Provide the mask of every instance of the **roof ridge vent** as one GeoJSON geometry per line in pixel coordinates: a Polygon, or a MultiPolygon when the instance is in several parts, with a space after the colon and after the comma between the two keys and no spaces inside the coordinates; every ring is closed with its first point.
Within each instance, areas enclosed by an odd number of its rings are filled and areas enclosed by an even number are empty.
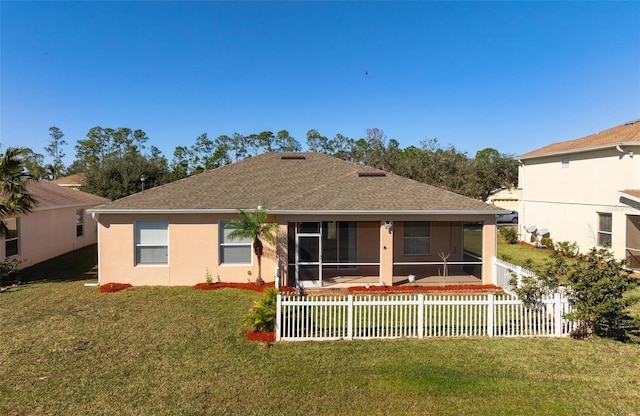
{"type": "Polygon", "coordinates": [[[306,160],[306,157],[302,155],[282,155],[281,158],[281,160],[306,160]]]}
{"type": "Polygon", "coordinates": [[[358,172],[358,176],[361,177],[386,177],[386,172],[375,171],[371,172],[361,171],[362,172],[358,172]]]}
{"type": "Polygon", "coordinates": [[[636,119],[636,120],[631,121],[624,124],[625,125],[630,125],[640,122],[640,119],[636,119]]]}

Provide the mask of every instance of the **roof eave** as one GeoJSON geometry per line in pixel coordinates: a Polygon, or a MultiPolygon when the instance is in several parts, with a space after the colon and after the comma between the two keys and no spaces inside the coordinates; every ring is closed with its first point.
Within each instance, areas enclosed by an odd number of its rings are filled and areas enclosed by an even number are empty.
{"type": "MultiPolygon", "coordinates": [[[[280,215],[386,215],[493,215],[510,213],[510,210],[498,209],[474,210],[281,210],[275,209],[273,210],[267,210],[267,214],[280,215]]],[[[231,214],[238,213],[238,209],[119,209],[97,208],[86,210],[91,214],[231,214]]]]}
{"type": "Polygon", "coordinates": [[[621,142],[617,143],[595,146],[587,147],[562,151],[552,152],[529,156],[523,155],[517,157],[518,160],[526,160],[533,159],[550,157],[555,156],[559,156],[571,154],[588,152],[607,149],[616,148],[616,146],[633,147],[640,147],[640,142],[621,142]]]}
{"type": "Polygon", "coordinates": [[[630,194],[624,191],[618,191],[619,196],[634,202],[640,204],[640,197],[630,194]]]}
{"type": "Polygon", "coordinates": [[[87,207],[88,206],[94,207],[105,203],[105,201],[91,201],[87,202],[80,202],[71,204],[57,205],[50,205],[36,206],[30,211],[32,212],[45,211],[58,209],[75,208],[87,207]]]}

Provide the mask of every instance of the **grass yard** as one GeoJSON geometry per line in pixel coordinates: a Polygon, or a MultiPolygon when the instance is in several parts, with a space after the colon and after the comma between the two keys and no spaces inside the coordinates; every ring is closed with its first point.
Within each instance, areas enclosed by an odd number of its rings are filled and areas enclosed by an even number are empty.
{"type": "Polygon", "coordinates": [[[244,340],[240,320],[260,294],[230,289],[199,291],[189,288],[136,287],[115,293],[100,294],[97,288],[82,285],[96,280],[77,280],[93,268],[73,257],[93,255],[90,249],[56,261],[68,264],[68,277],[54,273],[54,281],[38,280],[0,295],[0,347],[0,414],[15,415],[62,414],[120,415],[125,414],[182,415],[208,414],[325,415],[344,414],[421,414],[552,414],[640,414],[640,346],[603,340],[470,338],[378,341],[277,343],[270,348],[244,340]]]}

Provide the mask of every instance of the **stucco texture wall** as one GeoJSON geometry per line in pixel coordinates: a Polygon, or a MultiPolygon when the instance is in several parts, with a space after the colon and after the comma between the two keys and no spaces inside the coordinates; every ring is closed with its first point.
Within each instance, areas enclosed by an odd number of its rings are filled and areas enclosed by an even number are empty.
{"type": "MultiPolygon", "coordinates": [[[[162,215],[108,215],[104,214],[99,216],[99,278],[100,284],[115,282],[137,285],[169,285],[173,286],[192,285],[206,281],[207,271],[215,282],[218,278],[224,282],[254,282],[258,274],[258,264],[253,254],[251,264],[231,265],[219,263],[219,233],[220,221],[234,219],[232,215],[223,216],[198,214],[162,215]],[[135,221],[168,221],[168,236],[169,242],[168,265],[135,265],[135,221]]],[[[274,281],[276,249],[266,244],[262,260],[262,278],[266,281],[274,281]]]]}
{"type": "MultiPolygon", "coordinates": [[[[83,210],[83,236],[76,236],[76,211],[80,209],[86,210],[94,205],[88,206],[78,206],[41,210],[36,210],[26,215],[19,215],[19,254],[11,257],[20,260],[20,269],[22,269],[97,242],[97,229],[96,224],[87,213],[83,210]]],[[[0,251],[3,260],[5,257],[5,245],[3,240],[0,251]]]]}
{"type": "Polygon", "coordinates": [[[626,214],[638,214],[638,210],[621,203],[619,191],[640,188],[640,156],[630,157],[612,149],[591,152],[529,160],[525,160],[519,171],[519,184],[522,189],[522,198],[519,210],[520,225],[519,230],[522,241],[531,241],[531,235],[525,229],[534,225],[539,229],[547,228],[553,241],[576,241],[584,252],[597,245],[598,216],[599,212],[612,214],[612,250],[617,258],[624,258],[626,214]]]}

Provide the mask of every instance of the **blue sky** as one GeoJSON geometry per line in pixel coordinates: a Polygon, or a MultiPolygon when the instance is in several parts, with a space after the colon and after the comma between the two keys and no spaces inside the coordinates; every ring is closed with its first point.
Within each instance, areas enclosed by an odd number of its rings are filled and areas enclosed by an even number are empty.
{"type": "Polygon", "coordinates": [[[552,142],[575,139],[640,117],[640,2],[161,2],[1,2],[0,7],[0,111],[0,143],[4,146],[28,146],[44,155],[50,126],[57,126],[65,133],[67,165],[74,159],[74,144],[94,126],[142,129],[170,161],[176,146],[193,144],[197,136],[205,132],[212,138],[224,134],[287,130],[304,145],[306,130],[314,129],[331,138],[337,133],[354,138],[364,137],[366,128],[379,127],[406,147],[435,136],[443,144],[452,144],[471,155],[484,147],[493,147],[504,153],[521,154],[552,142]]]}

